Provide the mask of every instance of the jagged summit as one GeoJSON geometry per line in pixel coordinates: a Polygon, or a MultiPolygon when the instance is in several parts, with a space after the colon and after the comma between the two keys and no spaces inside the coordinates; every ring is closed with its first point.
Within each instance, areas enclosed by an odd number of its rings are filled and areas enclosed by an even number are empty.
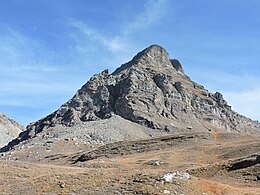
{"type": "Polygon", "coordinates": [[[168,65],[169,57],[169,53],[162,47],[158,45],[154,44],[155,45],[152,45],[147,48],[146,48],[140,52],[135,56],[134,57],[131,61],[134,62],[144,60],[147,58],[149,59],[153,59],[154,62],[157,62],[157,65],[163,65],[162,62],[166,62],[168,65]]]}
{"type": "Polygon", "coordinates": [[[169,60],[169,55],[167,51],[162,47],[158,45],[151,45],[151,46],[138,53],[133,59],[132,61],[137,61],[148,60],[150,59],[151,61],[152,59],[155,64],[151,64],[154,65],[161,65],[165,66],[170,65],[169,60]]]}
{"type": "Polygon", "coordinates": [[[56,111],[44,118],[27,126],[27,131],[20,134],[19,138],[13,141],[4,150],[8,149],[24,140],[32,138],[44,130],[66,127],[72,127],[71,131],[80,125],[86,124],[90,121],[96,121],[108,119],[114,116],[119,116],[125,120],[133,122],[156,131],[163,132],[208,131],[215,128],[222,129],[226,131],[250,132],[260,128],[260,124],[234,112],[224,99],[220,93],[211,93],[202,86],[192,81],[184,72],[181,63],[176,59],[171,60],[167,51],[163,48],[157,45],[152,45],[137,54],[133,59],[116,70],[111,74],[106,70],[95,75],[80,89],[77,92],[73,98],[63,105],[56,111]]]}
{"type": "Polygon", "coordinates": [[[157,70],[163,68],[172,68],[174,67],[170,60],[168,52],[162,47],[158,45],[151,45],[151,46],[143,50],[136,55],[132,60],[118,68],[111,74],[114,75],[115,75],[126,69],[133,68],[139,66],[139,68],[143,67],[144,68],[157,70]]]}

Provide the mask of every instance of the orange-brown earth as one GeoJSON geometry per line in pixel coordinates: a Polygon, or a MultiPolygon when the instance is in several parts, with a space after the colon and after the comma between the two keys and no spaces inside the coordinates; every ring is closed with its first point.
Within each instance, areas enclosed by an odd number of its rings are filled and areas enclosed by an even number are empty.
{"type": "Polygon", "coordinates": [[[232,195],[243,194],[260,194],[260,164],[259,160],[260,144],[260,137],[247,134],[230,133],[226,133],[214,131],[209,133],[173,135],[145,140],[121,142],[100,146],[90,147],[80,143],[75,144],[71,141],[61,141],[53,143],[52,147],[55,148],[55,155],[51,150],[33,158],[28,156],[34,152],[33,147],[28,149],[15,152],[10,156],[0,159],[0,190],[1,194],[186,194],[205,194],[209,195],[214,194],[228,194],[232,195]],[[190,179],[176,178],[170,182],[165,182],[162,178],[165,174],[177,172],[190,174],[190,179]]]}

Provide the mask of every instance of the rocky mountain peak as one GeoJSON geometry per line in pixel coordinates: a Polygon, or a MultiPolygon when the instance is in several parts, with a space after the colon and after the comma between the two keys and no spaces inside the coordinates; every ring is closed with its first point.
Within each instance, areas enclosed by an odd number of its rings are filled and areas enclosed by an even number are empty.
{"type": "Polygon", "coordinates": [[[169,61],[169,55],[167,51],[162,47],[158,45],[151,45],[151,46],[138,53],[134,58],[134,59],[143,58],[147,58],[147,57],[157,62],[158,64],[158,65],[169,61]]]}
{"type": "Polygon", "coordinates": [[[176,132],[191,131],[193,128],[201,131],[207,131],[215,128],[222,129],[227,131],[250,132],[260,128],[260,124],[236,113],[231,108],[223,98],[222,94],[218,93],[211,93],[202,86],[194,82],[187,76],[184,73],[181,63],[176,59],[171,60],[167,51],[163,48],[157,45],[152,45],[137,54],[132,60],[118,68],[111,74],[106,70],[94,76],[80,89],[77,92],[71,100],[64,104],[56,111],[44,118],[27,126],[27,131],[22,133],[19,138],[10,143],[9,147],[22,141],[33,137],[37,134],[49,128],[62,127],[74,127],[92,121],[96,121],[108,119],[115,115],[127,120],[152,129],[156,131],[171,132],[176,132]]]}
{"type": "Polygon", "coordinates": [[[151,45],[151,46],[145,49],[140,52],[134,57],[132,61],[141,61],[145,60],[152,61],[156,64],[154,65],[166,65],[163,63],[169,64],[169,55],[167,51],[162,47],[158,45],[151,45]]]}
{"type": "Polygon", "coordinates": [[[124,64],[120,67],[114,71],[113,75],[119,74],[120,72],[125,71],[129,71],[129,69],[142,69],[145,71],[150,69],[158,72],[163,69],[173,69],[173,65],[170,60],[168,52],[162,47],[158,45],[151,45],[151,46],[143,50],[136,55],[132,60],[125,64],[124,64]]]}
{"type": "Polygon", "coordinates": [[[34,131],[33,135],[41,131],[45,128],[52,127],[58,125],[73,126],[80,123],[90,121],[94,121],[108,118],[115,114],[133,122],[155,129],[167,129],[167,131],[175,131],[183,126],[184,122],[191,125],[198,125],[198,123],[205,122],[217,127],[231,131],[236,131],[259,128],[259,124],[235,113],[223,98],[221,93],[211,93],[202,86],[192,81],[184,73],[181,63],[176,59],[171,60],[167,51],[159,45],[153,45],[138,53],[132,60],[118,68],[110,75],[107,69],[94,76],[77,92],[73,98],[63,105],[57,111],[26,128],[34,131]]]}

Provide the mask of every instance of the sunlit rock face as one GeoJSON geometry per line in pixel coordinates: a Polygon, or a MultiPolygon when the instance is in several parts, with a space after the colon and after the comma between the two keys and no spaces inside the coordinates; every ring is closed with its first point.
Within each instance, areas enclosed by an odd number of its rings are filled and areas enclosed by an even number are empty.
{"type": "Polygon", "coordinates": [[[11,119],[7,116],[4,113],[0,112],[0,147],[2,147],[6,145],[12,140],[18,137],[18,136],[24,129],[24,127],[18,124],[18,123],[11,119]]]}
{"type": "Polygon", "coordinates": [[[58,125],[61,126],[72,127],[76,125],[109,118],[113,115],[117,115],[133,122],[156,130],[169,132],[192,131],[196,127],[203,131],[209,131],[213,128],[219,128],[227,131],[248,132],[260,129],[259,123],[240,115],[232,110],[220,93],[211,93],[202,86],[194,82],[186,75],[180,62],[176,59],[170,59],[168,52],[160,46],[156,45],[152,45],[137,54],[132,60],[127,63],[122,65],[111,74],[106,70],[93,76],[82,88],[78,90],[74,97],[64,104],[56,111],[44,118],[27,126],[27,131],[23,132],[18,139],[13,141],[10,145],[18,143],[23,140],[33,137],[38,133],[44,130],[58,125]]]}

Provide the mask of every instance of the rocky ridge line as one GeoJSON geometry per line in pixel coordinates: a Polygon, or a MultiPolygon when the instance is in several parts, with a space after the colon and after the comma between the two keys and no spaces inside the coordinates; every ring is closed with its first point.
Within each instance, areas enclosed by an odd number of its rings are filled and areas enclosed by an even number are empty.
{"type": "Polygon", "coordinates": [[[202,131],[218,128],[228,131],[247,132],[253,132],[260,129],[260,124],[233,111],[224,99],[220,92],[211,93],[202,86],[194,82],[185,74],[181,64],[178,60],[169,58],[168,52],[163,48],[157,45],[153,45],[140,52],[129,62],[123,65],[117,69],[111,74],[106,70],[91,77],[89,81],[79,89],[73,98],[61,106],[57,111],[38,121],[27,126],[27,130],[21,133],[19,137],[11,142],[7,148],[8,149],[24,140],[32,138],[46,129],[65,126],[66,127],[73,127],[91,121],[96,121],[109,118],[113,115],[119,115],[125,119],[156,130],[164,131],[169,133],[186,130],[191,132],[194,127],[201,128],[202,131]]]}

